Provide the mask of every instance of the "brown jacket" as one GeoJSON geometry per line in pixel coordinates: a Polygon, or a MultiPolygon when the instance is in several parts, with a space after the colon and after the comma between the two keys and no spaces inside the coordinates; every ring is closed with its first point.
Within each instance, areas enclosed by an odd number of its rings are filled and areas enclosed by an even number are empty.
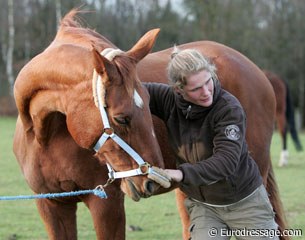
{"type": "Polygon", "coordinates": [[[153,114],[163,119],[167,127],[172,147],[177,156],[177,166],[183,173],[183,179],[180,185],[180,189],[190,197],[197,200],[211,204],[220,205],[232,204],[246,197],[262,184],[262,179],[260,175],[259,170],[255,162],[249,154],[245,139],[246,129],[246,118],[244,110],[237,99],[232,95],[220,87],[218,80],[215,80],[213,103],[210,107],[202,107],[186,101],[179,95],[174,92],[172,88],[165,84],[149,83],[145,85],[150,95],[150,107],[153,114]]]}

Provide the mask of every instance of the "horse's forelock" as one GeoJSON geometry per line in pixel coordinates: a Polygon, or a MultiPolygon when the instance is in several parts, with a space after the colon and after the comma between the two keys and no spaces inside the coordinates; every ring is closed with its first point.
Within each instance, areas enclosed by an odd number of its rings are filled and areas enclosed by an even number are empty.
{"type": "Polygon", "coordinates": [[[125,88],[128,94],[128,96],[133,98],[134,94],[135,88],[139,81],[137,77],[136,75],[136,72],[135,64],[130,58],[126,56],[121,56],[123,57],[116,58],[115,61],[116,64],[120,73],[125,88]],[[136,78],[134,78],[135,76],[136,76],[136,78]]]}

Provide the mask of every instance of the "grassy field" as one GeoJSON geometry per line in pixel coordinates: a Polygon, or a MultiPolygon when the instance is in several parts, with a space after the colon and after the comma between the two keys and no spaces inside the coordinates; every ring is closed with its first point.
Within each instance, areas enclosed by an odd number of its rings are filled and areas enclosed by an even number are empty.
{"type": "MultiPolygon", "coordinates": [[[[175,197],[173,192],[159,196],[142,200],[138,203],[133,202],[129,199],[126,199],[126,206],[127,224],[126,228],[127,240],[148,240],[161,239],[172,240],[181,239],[181,226],[175,204],[175,197]],[[137,231],[131,231],[133,227],[137,228],[137,231]]],[[[289,137],[290,162],[288,167],[282,168],[277,167],[281,145],[281,141],[279,136],[276,132],[273,137],[272,148],[272,156],[276,177],[280,190],[281,196],[286,212],[290,228],[295,229],[303,229],[303,237],[293,238],[296,239],[305,239],[305,203],[304,199],[305,195],[305,156],[304,152],[296,152],[289,137]]],[[[0,240],[46,240],[47,236],[37,211],[33,200],[23,200],[21,201],[0,201],[0,240]]],[[[0,195],[15,195],[32,194],[25,182],[12,151],[12,142],[15,125],[15,119],[11,118],[0,118],[0,195]]],[[[78,211],[78,231],[79,239],[95,239],[93,228],[89,213],[83,204],[79,204],[78,211]]],[[[305,145],[305,135],[304,132],[301,136],[302,143],[305,145]]]]}

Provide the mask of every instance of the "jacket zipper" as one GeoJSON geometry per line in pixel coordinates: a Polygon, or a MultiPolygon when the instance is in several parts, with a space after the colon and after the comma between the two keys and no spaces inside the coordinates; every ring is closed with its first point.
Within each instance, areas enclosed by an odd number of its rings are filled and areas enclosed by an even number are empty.
{"type": "Polygon", "coordinates": [[[184,118],[188,119],[191,109],[191,105],[189,105],[186,111],[186,117],[184,118]]]}

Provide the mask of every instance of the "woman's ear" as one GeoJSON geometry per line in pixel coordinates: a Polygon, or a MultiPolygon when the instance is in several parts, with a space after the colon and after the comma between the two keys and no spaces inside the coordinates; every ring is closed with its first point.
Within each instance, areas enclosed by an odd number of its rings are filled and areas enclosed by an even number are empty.
{"type": "Polygon", "coordinates": [[[178,94],[182,95],[183,97],[184,94],[183,87],[179,86],[175,86],[173,87],[175,92],[178,94]]]}

